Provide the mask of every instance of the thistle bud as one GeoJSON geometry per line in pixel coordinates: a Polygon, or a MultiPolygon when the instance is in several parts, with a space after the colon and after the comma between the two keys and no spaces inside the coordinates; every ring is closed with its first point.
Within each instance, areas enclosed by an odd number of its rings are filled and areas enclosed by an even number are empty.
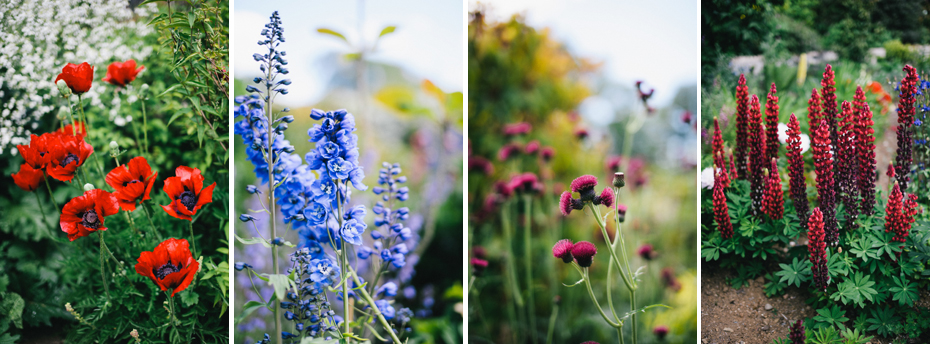
{"type": "Polygon", "coordinates": [[[616,172],[614,175],[612,183],[614,187],[621,188],[625,186],[625,176],[623,172],[616,172]]]}

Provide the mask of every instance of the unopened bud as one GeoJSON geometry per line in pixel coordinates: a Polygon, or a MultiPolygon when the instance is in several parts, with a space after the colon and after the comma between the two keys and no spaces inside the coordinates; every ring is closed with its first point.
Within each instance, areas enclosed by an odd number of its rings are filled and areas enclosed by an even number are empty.
{"type": "Polygon", "coordinates": [[[87,191],[91,191],[91,190],[95,189],[95,187],[94,185],[90,183],[86,183],[83,188],[85,192],[87,191]]]}
{"type": "Polygon", "coordinates": [[[70,96],[72,92],[71,91],[67,84],[64,80],[57,80],[56,85],[61,93],[62,97],[66,97],[70,96]]]}
{"type": "Polygon", "coordinates": [[[625,186],[625,177],[623,172],[616,172],[614,175],[612,183],[614,187],[621,188],[625,186]]]}
{"type": "Polygon", "coordinates": [[[115,141],[111,141],[109,144],[109,148],[112,150],[118,150],[119,148],[119,144],[115,141]]]}

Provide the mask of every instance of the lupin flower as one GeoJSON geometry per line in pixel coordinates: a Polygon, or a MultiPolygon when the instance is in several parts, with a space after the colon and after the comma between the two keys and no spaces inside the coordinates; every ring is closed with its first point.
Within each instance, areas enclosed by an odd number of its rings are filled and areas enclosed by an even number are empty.
{"type": "Polygon", "coordinates": [[[114,188],[114,195],[119,202],[121,209],[125,211],[134,211],[136,207],[136,202],[150,200],[150,193],[157,177],[157,172],[153,172],[147,161],[144,157],[135,157],[126,164],[116,167],[108,173],[105,179],[107,184],[114,188]]]}
{"type": "MultiPolygon", "coordinates": [[[[733,180],[738,178],[737,171],[735,165],[735,159],[734,154],[732,148],[728,150],[729,158],[729,168],[726,170],[729,172],[729,176],[728,180],[733,180]]],[[[729,182],[726,184],[729,185],[729,182]]]]}
{"type": "Polygon", "coordinates": [[[827,120],[822,120],[820,124],[816,129],[813,136],[813,153],[818,193],[820,204],[821,217],[825,228],[827,241],[834,244],[838,239],[838,230],[835,218],[835,188],[833,170],[833,157],[831,151],[831,143],[829,131],[829,126],[827,120]]]}
{"type": "Polygon", "coordinates": [[[779,149],[778,136],[779,107],[778,102],[779,99],[776,95],[777,91],[774,81],[771,86],[770,91],[767,96],[765,112],[765,137],[767,157],[770,159],[778,157],[778,151],[779,149]]]}
{"type": "Polygon", "coordinates": [[[212,197],[216,182],[204,187],[204,178],[199,169],[185,166],[180,166],[176,168],[174,177],[170,177],[165,180],[163,190],[171,200],[170,204],[161,206],[168,214],[176,218],[184,220],[192,221],[192,216],[203,206],[212,202],[212,197]]]}
{"type": "Polygon", "coordinates": [[[94,67],[86,62],[82,62],[79,66],[68,62],[54,81],[56,84],[59,80],[63,80],[74,93],[79,95],[89,91],[92,85],[94,71],[94,67]]]}
{"type": "Polygon", "coordinates": [[[889,163],[888,169],[887,169],[885,175],[890,179],[888,180],[893,180],[895,177],[895,168],[893,164],[894,163],[889,163]]]}
{"type": "Polygon", "coordinates": [[[903,244],[910,233],[911,225],[914,221],[914,215],[916,215],[916,202],[906,197],[902,191],[898,183],[894,184],[886,206],[885,229],[885,233],[890,232],[895,234],[892,240],[903,244]]]}
{"type": "Polygon", "coordinates": [[[784,211],[783,190],[782,192],[781,179],[777,170],[776,159],[772,158],[768,177],[765,184],[766,190],[763,203],[764,212],[773,220],[778,220],[782,219],[784,211]]]}
{"type": "Polygon", "coordinates": [[[808,223],[808,233],[809,245],[808,243],[809,259],[812,264],[812,275],[818,289],[826,292],[828,278],[825,235],[824,224],[824,218],[823,214],[819,208],[815,208],[812,213],[808,223]]]}
{"type": "Polygon", "coordinates": [[[856,147],[858,141],[856,137],[856,119],[850,102],[844,101],[841,107],[842,109],[840,121],[837,128],[838,134],[838,140],[836,146],[836,176],[838,195],[845,206],[847,212],[846,223],[847,229],[853,226],[858,215],[858,174],[855,173],[855,169],[858,164],[857,159],[856,147]]]}
{"type": "Polygon", "coordinates": [[[737,129],[736,138],[737,142],[735,156],[736,160],[735,164],[737,169],[737,178],[742,179],[748,179],[747,159],[749,152],[749,123],[750,112],[748,88],[745,77],[742,73],[739,78],[736,90],[737,105],[736,122],[737,129]]]}
{"type": "Polygon", "coordinates": [[[137,69],[135,60],[130,59],[124,62],[113,62],[108,67],[106,76],[101,80],[117,86],[125,86],[134,81],[139,72],[141,72],[145,67],[141,66],[137,69]]]}
{"type": "Polygon", "coordinates": [[[823,118],[821,111],[822,111],[821,100],[820,96],[815,87],[811,93],[810,99],[808,101],[808,123],[809,129],[812,133],[823,118]]]}
{"type": "Polygon", "coordinates": [[[116,199],[111,193],[98,189],[94,189],[86,192],[81,196],[75,197],[65,204],[61,212],[60,226],[62,231],[68,234],[69,241],[73,241],[78,238],[86,236],[95,231],[105,231],[104,218],[115,214],[120,210],[116,199]]]}
{"type": "MultiPolygon", "coordinates": [[[[719,125],[718,120],[715,116],[714,121],[714,133],[712,141],[712,150],[714,165],[723,172],[726,177],[728,175],[726,159],[724,155],[724,151],[722,134],[719,125]]],[[[723,188],[729,187],[729,178],[723,178],[723,188]]],[[[716,179],[716,170],[714,173],[716,179]]]]}
{"type": "Polygon", "coordinates": [[[829,128],[831,142],[838,142],[837,137],[837,124],[836,120],[838,113],[835,83],[835,74],[830,64],[827,64],[821,82],[821,96],[823,104],[823,111],[821,119],[826,120],[829,128]]]}
{"type": "Polygon", "coordinates": [[[861,200],[859,213],[868,216],[874,213],[875,196],[876,162],[872,113],[869,106],[865,101],[865,96],[861,87],[858,86],[854,103],[854,108],[858,114],[857,125],[857,149],[856,149],[858,161],[858,193],[861,200]]]}
{"type": "Polygon", "coordinates": [[[806,344],[806,338],[805,329],[802,320],[797,320],[791,327],[789,338],[790,338],[792,344],[806,344]]]}
{"type": "Polygon", "coordinates": [[[597,250],[595,245],[589,242],[585,241],[581,241],[574,244],[571,250],[571,254],[577,264],[582,267],[590,267],[593,262],[593,258],[596,254],[597,250]]]}
{"type": "Polygon", "coordinates": [[[189,286],[199,269],[199,262],[193,258],[188,246],[188,241],[184,239],[169,238],[161,243],[152,251],[144,251],[140,255],[134,268],[138,274],[149,278],[163,291],[170,291],[173,298],[176,293],[184,290],[189,286]]]}
{"type": "Polygon", "coordinates": [[[789,119],[788,128],[787,152],[790,196],[793,202],[802,227],[806,227],[807,220],[809,215],[809,210],[804,173],[804,161],[801,154],[801,137],[800,126],[797,117],[792,113],[789,119]]]}
{"type": "Polygon", "coordinates": [[[729,215],[724,189],[719,181],[722,177],[720,172],[716,173],[718,180],[714,184],[713,194],[714,216],[718,231],[719,231],[723,239],[729,239],[733,234],[733,230],[729,215]]]}
{"type": "Polygon", "coordinates": [[[762,123],[761,111],[758,96],[752,95],[750,101],[750,110],[747,124],[749,155],[749,178],[751,186],[750,194],[752,201],[752,210],[754,215],[761,218],[763,211],[763,196],[765,192],[765,176],[763,171],[768,164],[766,157],[765,132],[762,123]]]}
{"type": "Polygon", "coordinates": [[[915,68],[909,65],[905,65],[903,69],[906,73],[905,77],[901,82],[898,107],[897,146],[895,164],[897,180],[901,185],[902,189],[906,190],[910,179],[910,168],[913,160],[912,153],[912,143],[910,128],[913,123],[916,110],[914,106],[916,100],[917,84],[919,78],[915,68]]]}

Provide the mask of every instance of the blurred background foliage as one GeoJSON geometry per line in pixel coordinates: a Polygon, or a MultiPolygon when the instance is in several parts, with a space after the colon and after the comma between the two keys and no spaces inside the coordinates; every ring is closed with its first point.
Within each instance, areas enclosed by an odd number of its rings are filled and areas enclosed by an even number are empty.
{"type": "MultiPolygon", "coordinates": [[[[222,94],[228,72],[228,3],[223,1],[175,2],[171,3],[172,24],[158,24],[158,18],[168,19],[169,8],[165,3],[158,3],[157,13],[150,17],[139,17],[132,19],[160,28],[149,35],[124,39],[141,41],[155,50],[147,59],[136,61],[146,68],[129,87],[120,90],[101,81],[109,63],[95,66],[94,86],[104,85],[109,92],[100,93],[102,106],[84,105],[90,134],[84,139],[94,147],[94,153],[84,166],[90,180],[97,188],[111,191],[97,167],[98,160],[104,174],[117,167],[107,143],[116,141],[123,152],[118,158],[121,164],[136,156],[144,156],[158,176],[151,192],[151,200],[144,203],[151,212],[156,228],[151,227],[142,209],[131,213],[135,226],[145,235],[142,239],[132,230],[125,211],[107,218],[105,237],[109,248],[126,267],[124,271],[111,264],[109,286],[112,301],[107,301],[100,277],[96,234],[69,242],[57,223],[61,212],[54,209],[44,186],[36,191],[40,200],[15,186],[10,175],[18,171],[23,158],[6,154],[0,156],[1,185],[0,190],[0,305],[20,297],[23,301],[21,308],[0,306],[0,342],[14,338],[27,342],[129,342],[131,329],[137,329],[145,342],[169,343],[164,294],[152,281],[132,270],[141,251],[153,251],[162,237],[189,238],[188,222],[171,217],[157,206],[171,201],[162,190],[166,178],[174,176],[175,168],[182,165],[199,168],[205,177],[205,186],[216,181],[213,202],[198,212],[193,224],[198,254],[203,256],[202,269],[189,288],[177,295],[178,317],[182,322],[181,337],[172,338],[172,342],[191,341],[215,342],[228,340],[228,188],[228,154],[222,147],[227,139],[228,97],[222,94]],[[143,101],[147,115],[149,153],[144,150],[143,101]],[[64,309],[68,302],[88,323],[80,323],[64,309]],[[120,126],[110,120],[113,111],[130,121],[120,126]],[[15,310],[22,311],[21,326],[16,323],[15,310]]],[[[61,207],[70,199],[83,194],[82,186],[49,179],[56,201],[61,207]]],[[[53,112],[39,119],[35,133],[50,132],[65,124],[53,112]]],[[[44,105],[67,108],[67,101],[56,94],[44,105]]]]}
{"type": "MultiPolygon", "coordinates": [[[[301,99],[286,95],[277,97],[274,103],[277,111],[288,106],[295,119],[285,134],[300,158],[315,147],[306,133],[316,122],[308,116],[313,108],[329,111],[344,108],[355,116],[360,154],[360,163],[366,173],[364,184],[377,186],[378,172],[382,162],[400,163],[410,189],[410,198],[403,204],[411,209],[409,225],[421,238],[416,250],[415,274],[410,283],[415,291],[412,296],[398,292],[396,308],[409,307],[416,315],[409,325],[412,331],[408,333],[410,343],[461,343],[463,338],[462,233],[464,213],[462,201],[463,93],[457,90],[445,90],[408,69],[379,59],[379,43],[404,34],[405,23],[379,28],[375,40],[366,43],[352,39],[369,32],[351,32],[344,27],[317,27],[311,32],[286,31],[287,42],[280,49],[286,51],[303,43],[311,35],[327,37],[343,44],[317,61],[298,60],[288,54],[290,65],[310,65],[331,72],[331,77],[323,82],[324,91],[319,99],[301,99]]],[[[247,159],[243,149],[237,149],[234,161],[238,195],[246,195],[236,200],[235,214],[249,213],[248,209],[262,209],[257,199],[246,192],[245,185],[258,185],[253,166],[247,159]]],[[[236,340],[259,340],[274,329],[273,314],[261,308],[236,324],[236,340]]],[[[248,263],[265,272],[271,268],[271,256],[261,245],[244,245],[236,242],[237,260],[248,263]]],[[[249,300],[258,300],[246,273],[238,272],[236,276],[236,305],[240,307],[249,300]]],[[[234,95],[246,95],[245,88],[259,72],[257,61],[250,69],[237,68],[237,72],[250,76],[235,78],[234,95]]],[[[352,193],[352,203],[373,206],[380,198],[369,191],[352,193]]],[[[299,6],[299,2],[279,4],[274,10],[280,11],[285,28],[300,25],[289,19],[289,6],[299,6]]],[[[297,79],[291,74],[290,93],[303,94],[301,88],[317,81],[297,79]]],[[[236,233],[243,238],[256,235],[250,224],[236,221],[236,233]]],[[[259,230],[267,230],[267,219],[256,214],[259,230]]],[[[297,244],[297,233],[290,230],[282,237],[297,244]]],[[[260,286],[259,293],[271,295],[270,287],[260,286]]],[[[364,2],[360,2],[359,20],[364,20],[364,2]]],[[[373,228],[374,214],[368,214],[369,228],[373,228]]],[[[237,135],[234,145],[245,147],[237,135]]],[[[238,48],[259,50],[257,45],[238,48]]],[[[283,258],[291,250],[281,250],[283,258]]],[[[287,228],[281,223],[278,228],[287,228]]]]}
{"type": "MultiPolygon", "coordinates": [[[[545,340],[557,298],[561,299],[553,334],[553,343],[575,343],[587,341],[612,342],[617,340],[615,330],[604,323],[582,286],[567,288],[562,283],[572,284],[578,277],[575,271],[551,256],[551,248],[557,239],[587,240],[596,243],[604,256],[597,256],[591,270],[596,294],[603,303],[607,251],[596,223],[587,215],[562,216],[558,209],[558,196],[576,176],[591,174],[599,177],[601,188],[609,184],[614,171],[608,167],[608,158],[622,153],[627,122],[644,110],[632,85],[622,85],[599,74],[600,63],[574,54],[564,43],[554,39],[548,29],[529,26],[521,14],[496,22],[486,7],[480,5],[471,12],[468,29],[469,125],[469,163],[483,159],[493,164],[493,169],[470,168],[468,186],[469,246],[484,248],[489,265],[483,274],[477,274],[470,290],[470,341],[512,343],[517,333],[536,335],[540,342],[545,340]],[[524,213],[522,203],[512,203],[516,250],[507,249],[501,230],[500,205],[488,206],[485,199],[495,193],[495,182],[508,182],[513,175],[529,171],[539,176],[545,191],[533,201],[530,213],[524,213]],[[534,272],[533,288],[536,323],[515,320],[510,310],[515,298],[507,289],[507,259],[514,259],[523,286],[524,243],[521,239],[527,215],[531,220],[532,238],[530,255],[534,272]],[[515,157],[499,161],[498,152],[506,143],[522,146],[534,140],[556,151],[548,164],[536,154],[516,153],[515,157]],[[504,125],[525,121],[533,128],[528,134],[512,138],[502,135],[504,125]],[[595,111],[583,104],[606,104],[607,111],[595,111]],[[584,139],[575,134],[582,129],[589,134],[584,139]]],[[[696,274],[696,240],[695,135],[692,123],[684,123],[683,117],[696,111],[696,86],[687,86],[677,90],[659,90],[655,92],[677,92],[670,104],[662,104],[645,118],[644,128],[635,134],[632,158],[645,163],[638,174],[645,183],[634,187],[629,169],[627,188],[621,189],[620,202],[629,206],[624,230],[631,254],[642,244],[651,244],[660,254],[650,263],[639,257],[631,258],[634,267],[646,265],[637,299],[640,304],[665,303],[672,309],[646,312],[640,319],[639,337],[642,343],[659,342],[651,329],[662,324],[671,328],[667,343],[694,342],[697,325],[696,274]],[[663,284],[662,270],[667,269],[676,286],[663,284]]],[[[629,311],[629,295],[620,287],[614,287],[614,299],[620,312],[629,311]]],[[[612,218],[607,226],[613,232],[612,218]]],[[[481,255],[472,251],[470,258],[481,255]]]]}

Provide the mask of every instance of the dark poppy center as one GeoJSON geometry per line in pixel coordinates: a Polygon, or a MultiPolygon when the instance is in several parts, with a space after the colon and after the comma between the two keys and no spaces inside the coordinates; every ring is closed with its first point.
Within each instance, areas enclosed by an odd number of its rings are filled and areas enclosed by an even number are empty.
{"type": "Polygon", "coordinates": [[[138,183],[141,181],[139,180],[130,180],[132,181],[123,182],[123,186],[126,187],[126,186],[131,184],[138,183]]]}
{"type": "Polygon", "coordinates": [[[80,164],[80,158],[72,153],[68,153],[66,157],[60,162],[60,167],[64,167],[73,162],[77,163],[75,164],[80,164]]]}
{"type": "Polygon", "coordinates": [[[98,228],[100,224],[98,220],[99,220],[98,215],[95,210],[90,210],[83,213],[81,217],[82,219],[82,225],[87,228],[91,228],[94,229],[98,228]]]}
{"type": "Polygon", "coordinates": [[[190,191],[185,191],[181,193],[177,199],[180,200],[183,205],[188,208],[189,211],[193,211],[193,209],[197,203],[198,199],[196,194],[190,191]]]}
{"type": "Polygon", "coordinates": [[[44,157],[44,155],[48,152],[44,151],[40,151],[42,152],[39,152],[40,157],[44,157]]]}
{"type": "Polygon", "coordinates": [[[180,271],[182,267],[180,262],[176,266],[171,263],[170,258],[167,263],[157,268],[153,268],[153,274],[160,280],[173,273],[180,271]]]}

